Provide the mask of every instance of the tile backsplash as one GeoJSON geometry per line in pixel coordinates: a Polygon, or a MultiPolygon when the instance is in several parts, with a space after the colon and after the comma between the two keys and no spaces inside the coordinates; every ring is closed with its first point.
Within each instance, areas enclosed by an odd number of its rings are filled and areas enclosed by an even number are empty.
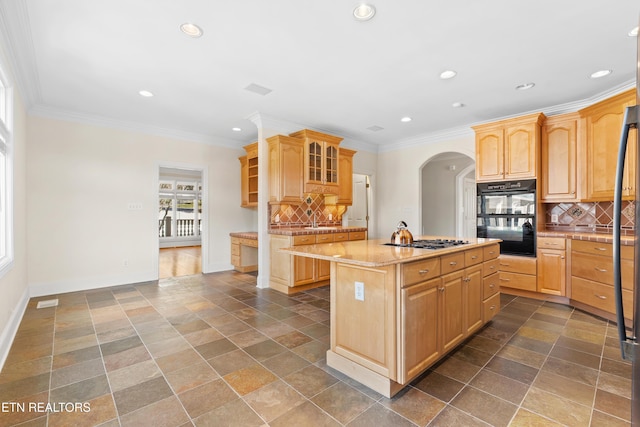
{"type": "MultiPolygon", "coordinates": [[[[613,202],[605,202],[565,203],[549,204],[545,204],[545,226],[547,230],[574,232],[606,233],[611,234],[613,231],[613,202]],[[557,215],[558,219],[557,222],[552,222],[552,215],[557,215]]],[[[621,229],[623,235],[630,235],[634,233],[635,227],[635,201],[622,201],[621,229]]]]}
{"type": "Polygon", "coordinates": [[[313,221],[313,216],[317,213],[317,221],[319,226],[340,226],[342,223],[342,216],[346,210],[346,206],[338,205],[329,205],[325,203],[325,196],[320,194],[305,194],[303,202],[299,205],[269,205],[270,229],[281,227],[296,227],[311,226],[313,221]]]}

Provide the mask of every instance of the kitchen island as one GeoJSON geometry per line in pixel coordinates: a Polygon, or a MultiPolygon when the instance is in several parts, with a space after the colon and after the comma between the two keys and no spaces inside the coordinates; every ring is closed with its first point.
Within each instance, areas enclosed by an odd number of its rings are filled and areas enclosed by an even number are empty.
{"type": "Polygon", "coordinates": [[[289,247],[280,250],[295,255],[330,261],[331,311],[331,342],[326,364],[387,397],[392,397],[411,381],[452,350],[465,339],[493,318],[500,308],[499,279],[498,275],[499,239],[469,239],[467,244],[437,250],[387,246],[387,240],[368,240],[289,247]]]}

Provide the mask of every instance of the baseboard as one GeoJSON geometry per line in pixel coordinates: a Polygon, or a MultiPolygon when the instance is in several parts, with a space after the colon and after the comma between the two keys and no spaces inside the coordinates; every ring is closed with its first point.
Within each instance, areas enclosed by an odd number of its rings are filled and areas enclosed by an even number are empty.
{"type": "Polygon", "coordinates": [[[7,358],[13,342],[29,301],[29,289],[26,287],[21,297],[11,315],[0,337],[0,371],[1,371],[7,358]]]}

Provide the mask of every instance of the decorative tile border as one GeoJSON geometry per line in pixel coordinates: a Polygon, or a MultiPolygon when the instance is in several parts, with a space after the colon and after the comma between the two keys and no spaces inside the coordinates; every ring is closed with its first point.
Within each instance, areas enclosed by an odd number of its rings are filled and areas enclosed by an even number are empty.
{"type": "MultiPolygon", "coordinates": [[[[610,234],[613,230],[613,202],[569,203],[545,204],[545,228],[549,230],[575,232],[605,233],[610,234]],[[551,221],[552,215],[557,215],[559,221],[555,222],[551,221]]],[[[622,205],[621,226],[622,234],[627,235],[633,234],[635,229],[635,201],[623,201],[622,205]]]]}

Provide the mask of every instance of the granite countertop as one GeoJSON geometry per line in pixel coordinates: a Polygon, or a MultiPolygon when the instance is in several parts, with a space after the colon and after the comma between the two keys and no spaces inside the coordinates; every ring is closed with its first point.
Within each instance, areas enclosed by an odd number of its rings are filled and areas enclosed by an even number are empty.
{"type": "MultiPolygon", "coordinates": [[[[498,243],[500,239],[490,239],[478,238],[469,240],[469,244],[462,245],[449,248],[435,250],[404,247],[398,247],[383,245],[389,241],[385,239],[379,239],[328,243],[296,246],[279,250],[296,255],[343,263],[369,267],[377,267],[415,261],[439,256],[498,243]]],[[[441,236],[422,236],[414,238],[414,240],[436,238],[441,238],[441,236]]]]}
{"type": "Polygon", "coordinates": [[[273,228],[269,230],[269,234],[285,235],[292,236],[300,235],[319,234],[335,233],[350,232],[356,232],[367,231],[367,227],[354,227],[333,226],[329,227],[319,227],[315,228],[297,227],[293,227],[273,228]]]}
{"type": "Polygon", "coordinates": [[[258,236],[257,232],[254,232],[250,231],[248,232],[232,232],[228,234],[232,237],[233,237],[249,239],[254,240],[258,240],[258,236]]]}
{"type": "MultiPolygon", "coordinates": [[[[613,243],[613,234],[596,233],[578,232],[569,231],[567,232],[550,230],[540,231],[537,232],[537,237],[553,237],[566,238],[576,240],[581,240],[605,243],[613,243]]],[[[635,243],[635,236],[621,235],[621,245],[631,246],[635,243]]]]}

